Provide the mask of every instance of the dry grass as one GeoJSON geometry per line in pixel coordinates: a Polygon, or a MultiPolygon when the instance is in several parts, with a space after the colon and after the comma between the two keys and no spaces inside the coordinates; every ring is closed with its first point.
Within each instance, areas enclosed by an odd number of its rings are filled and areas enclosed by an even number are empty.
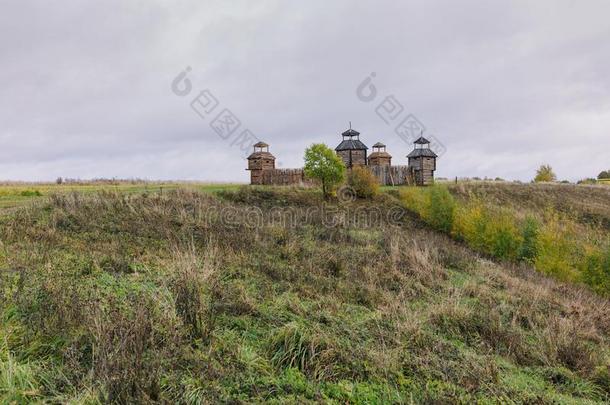
{"type": "MultiPolygon", "coordinates": [[[[81,400],[122,403],[145,402],[207,403],[228,402],[434,403],[513,402],[553,403],[608,400],[610,394],[609,357],[610,302],[583,289],[553,281],[523,266],[501,265],[487,261],[445,236],[427,229],[404,214],[399,226],[380,221],[364,229],[345,220],[328,227],[328,220],[318,211],[305,215],[306,210],[324,203],[313,190],[275,190],[246,188],[216,197],[193,191],[138,195],[117,193],[60,195],[0,219],[0,269],[0,290],[0,341],[8,342],[0,357],[0,395],[10,400],[65,402],[81,400]],[[231,212],[232,218],[246,218],[254,211],[269,214],[279,206],[300,220],[290,225],[263,220],[257,227],[245,221],[222,222],[219,210],[231,212]],[[7,382],[6,367],[23,371],[18,385],[7,382]]],[[[335,212],[356,208],[389,210],[399,207],[398,201],[382,195],[377,200],[331,205],[335,212]]]]}

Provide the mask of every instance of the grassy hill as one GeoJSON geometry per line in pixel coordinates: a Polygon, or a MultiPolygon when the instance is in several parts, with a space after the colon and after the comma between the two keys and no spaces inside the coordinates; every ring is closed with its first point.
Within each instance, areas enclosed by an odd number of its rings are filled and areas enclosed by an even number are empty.
{"type": "Polygon", "coordinates": [[[401,191],[401,197],[406,206],[432,227],[449,235],[488,257],[505,261],[526,263],[539,271],[564,281],[585,284],[601,295],[610,296],[610,189],[604,186],[569,185],[559,184],[523,184],[480,182],[469,182],[445,186],[437,186],[425,188],[406,188],[401,191]]]}
{"type": "Polygon", "coordinates": [[[317,193],[309,190],[244,188],[213,193],[190,190],[86,193],[64,193],[41,199],[0,217],[0,402],[122,403],[145,402],[212,403],[475,403],[601,403],[610,399],[610,301],[584,288],[546,278],[523,262],[491,261],[429,226],[404,207],[404,201],[389,193],[368,201],[324,203],[317,193]]]}
{"type": "Polygon", "coordinates": [[[606,231],[610,231],[610,188],[604,186],[564,184],[558,183],[525,184],[502,182],[472,182],[468,183],[449,184],[449,187],[453,194],[463,201],[471,200],[476,197],[495,205],[508,207],[520,212],[527,211],[542,214],[550,209],[559,212],[569,218],[586,225],[603,227],[606,231]]]}

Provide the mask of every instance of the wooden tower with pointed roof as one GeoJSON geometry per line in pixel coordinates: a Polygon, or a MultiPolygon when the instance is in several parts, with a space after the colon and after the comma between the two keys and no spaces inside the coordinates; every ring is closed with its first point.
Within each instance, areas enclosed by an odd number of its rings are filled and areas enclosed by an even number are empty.
{"type": "Polygon", "coordinates": [[[436,169],[436,161],[437,155],[429,148],[430,141],[421,136],[414,142],[415,148],[409,155],[407,155],[409,167],[413,170],[414,178],[416,185],[421,186],[434,184],[434,172],[436,169]]]}
{"type": "Polygon", "coordinates": [[[378,141],[372,148],[373,152],[368,156],[368,162],[369,166],[391,166],[391,160],[392,156],[386,152],[386,145],[378,141]]]}
{"type": "Polygon", "coordinates": [[[245,170],[249,170],[251,174],[251,184],[263,184],[263,171],[275,169],[275,158],[269,151],[269,145],[263,142],[259,142],[254,145],[254,151],[248,158],[248,168],[245,170]]]}
{"type": "Polygon", "coordinates": [[[341,157],[346,167],[351,168],[354,166],[367,166],[367,153],[368,147],[359,140],[360,133],[352,129],[350,123],[350,128],[342,133],[342,141],[335,149],[336,153],[341,157]]]}

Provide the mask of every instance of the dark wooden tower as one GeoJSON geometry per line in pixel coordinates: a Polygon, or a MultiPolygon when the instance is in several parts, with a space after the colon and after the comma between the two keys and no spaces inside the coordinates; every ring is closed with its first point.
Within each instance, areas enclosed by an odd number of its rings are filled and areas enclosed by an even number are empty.
{"type": "Polygon", "coordinates": [[[390,154],[386,152],[386,145],[382,144],[381,142],[377,142],[372,148],[373,152],[368,156],[368,162],[369,166],[391,166],[391,158],[392,158],[390,154]]]}
{"type": "Polygon", "coordinates": [[[415,148],[407,157],[409,166],[413,171],[415,183],[420,186],[433,184],[434,180],[434,172],[436,169],[436,161],[437,155],[429,148],[430,141],[421,136],[414,142],[415,148]]]}
{"type": "Polygon", "coordinates": [[[346,167],[350,168],[354,166],[365,166],[367,163],[367,153],[368,147],[359,140],[360,133],[352,129],[351,130],[351,124],[349,129],[342,133],[342,141],[335,149],[336,153],[341,157],[346,167]]]}
{"type": "Polygon", "coordinates": [[[263,142],[259,142],[254,145],[254,151],[248,158],[248,169],[251,174],[251,184],[263,184],[263,171],[275,169],[275,158],[269,151],[269,145],[263,142]]]}

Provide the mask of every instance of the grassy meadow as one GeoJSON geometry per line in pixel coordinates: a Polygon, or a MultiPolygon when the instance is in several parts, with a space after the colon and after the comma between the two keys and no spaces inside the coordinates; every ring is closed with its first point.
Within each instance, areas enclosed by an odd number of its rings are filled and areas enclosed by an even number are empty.
{"type": "Polygon", "coordinates": [[[98,193],[105,191],[110,191],[124,193],[150,193],[168,191],[179,189],[192,189],[204,192],[213,192],[221,190],[234,189],[238,188],[240,184],[211,184],[183,182],[140,182],[118,181],[114,184],[103,182],[98,183],[92,182],[86,182],[74,184],[32,183],[0,183],[0,210],[4,209],[17,207],[29,202],[41,199],[57,193],[61,194],[77,192],[84,194],[98,193]]]}
{"type": "MultiPolygon", "coordinates": [[[[480,247],[470,241],[468,220],[457,228],[454,221],[455,210],[470,210],[471,200],[505,208],[517,219],[542,216],[550,208],[523,197],[528,206],[520,211],[501,202],[516,190],[405,188],[354,202],[326,201],[313,189],[191,185],[156,190],[151,186],[76,190],[24,185],[43,194],[18,198],[0,217],[0,403],[185,403],[328,403],[335,404],[488,403],[592,404],[610,401],[610,300],[579,281],[536,272],[535,256],[515,260],[510,236],[496,238],[485,225],[480,247]],[[465,237],[456,236],[454,229],[463,229],[465,237]]],[[[577,241],[601,247],[606,224],[603,203],[568,218],[579,232],[577,241]]],[[[506,222],[497,229],[516,232],[520,253],[523,246],[521,222],[506,222]]],[[[561,225],[565,219],[560,204],[552,209],[561,225]]],[[[6,194],[6,202],[22,190],[20,186],[6,194]]]]}

